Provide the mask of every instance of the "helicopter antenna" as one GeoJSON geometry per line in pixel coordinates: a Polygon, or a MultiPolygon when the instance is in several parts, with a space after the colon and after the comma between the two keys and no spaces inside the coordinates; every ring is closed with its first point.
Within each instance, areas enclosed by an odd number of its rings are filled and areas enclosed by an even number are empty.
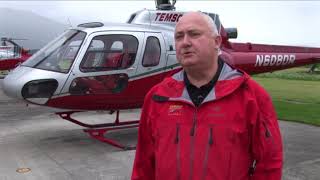
{"type": "Polygon", "coordinates": [[[73,27],[69,17],[67,18],[68,20],[69,26],[72,28],[73,27]]]}
{"type": "Polygon", "coordinates": [[[155,0],[156,5],[156,9],[159,10],[174,10],[176,9],[174,5],[175,5],[176,1],[177,0],[172,0],[170,3],[170,0],[155,0]]]}

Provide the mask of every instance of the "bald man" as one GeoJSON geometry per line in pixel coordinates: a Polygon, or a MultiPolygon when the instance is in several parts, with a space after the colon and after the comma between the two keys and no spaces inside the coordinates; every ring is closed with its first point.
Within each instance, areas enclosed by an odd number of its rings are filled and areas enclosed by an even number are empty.
{"type": "Polygon", "coordinates": [[[283,160],[282,153],[282,142],[276,115],[270,98],[263,88],[261,87],[244,72],[232,68],[219,57],[219,48],[221,44],[221,38],[218,33],[216,26],[210,17],[199,12],[192,12],[184,15],[176,25],[175,34],[176,56],[183,69],[171,77],[165,79],[159,84],[152,88],[146,96],[142,111],[139,129],[138,142],[132,176],[132,180],[274,180],[280,180],[283,160]]]}

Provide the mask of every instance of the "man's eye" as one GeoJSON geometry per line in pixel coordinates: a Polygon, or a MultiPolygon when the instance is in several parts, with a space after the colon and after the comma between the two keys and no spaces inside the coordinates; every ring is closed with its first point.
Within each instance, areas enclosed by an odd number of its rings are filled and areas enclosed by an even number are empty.
{"type": "Polygon", "coordinates": [[[182,39],[183,35],[176,35],[175,38],[177,40],[182,39]]]}
{"type": "Polygon", "coordinates": [[[192,37],[196,37],[200,36],[200,33],[196,32],[191,32],[190,35],[192,37]]]}

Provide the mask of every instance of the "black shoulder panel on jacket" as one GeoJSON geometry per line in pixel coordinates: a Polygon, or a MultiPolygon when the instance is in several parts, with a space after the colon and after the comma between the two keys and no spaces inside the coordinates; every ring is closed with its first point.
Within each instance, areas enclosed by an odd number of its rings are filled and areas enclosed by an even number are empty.
{"type": "Polygon", "coordinates": [[[154,101],[161,102],[167,102],[169,99],[169,97],[168,97],[157,95],[156,94],[152,96],[152,98],[154,101]]]}

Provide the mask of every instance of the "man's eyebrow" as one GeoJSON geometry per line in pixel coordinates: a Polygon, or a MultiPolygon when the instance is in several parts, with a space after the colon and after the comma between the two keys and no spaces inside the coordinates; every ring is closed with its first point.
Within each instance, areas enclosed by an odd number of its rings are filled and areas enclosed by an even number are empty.
{"type": "Polygon", "coordinates": [[[201,32],[201,30],[196,28],[188,28],[190,29],[185,29],[176,31],[175,34],[176,35],[178,35],[186,33],[190,33],[201,32]]]}
{"type": "Polygon", "coordinates": [[[183,34],[183,31],[177,31],[177,33],[176,31],[174,35],[179,35],[183,34]]]}
{"type": "Polygon", "coordinates": [[[201,32],[201,30],[197,29],[191,29],[186,31],[189,33],[192,32],[201,32]]]}

